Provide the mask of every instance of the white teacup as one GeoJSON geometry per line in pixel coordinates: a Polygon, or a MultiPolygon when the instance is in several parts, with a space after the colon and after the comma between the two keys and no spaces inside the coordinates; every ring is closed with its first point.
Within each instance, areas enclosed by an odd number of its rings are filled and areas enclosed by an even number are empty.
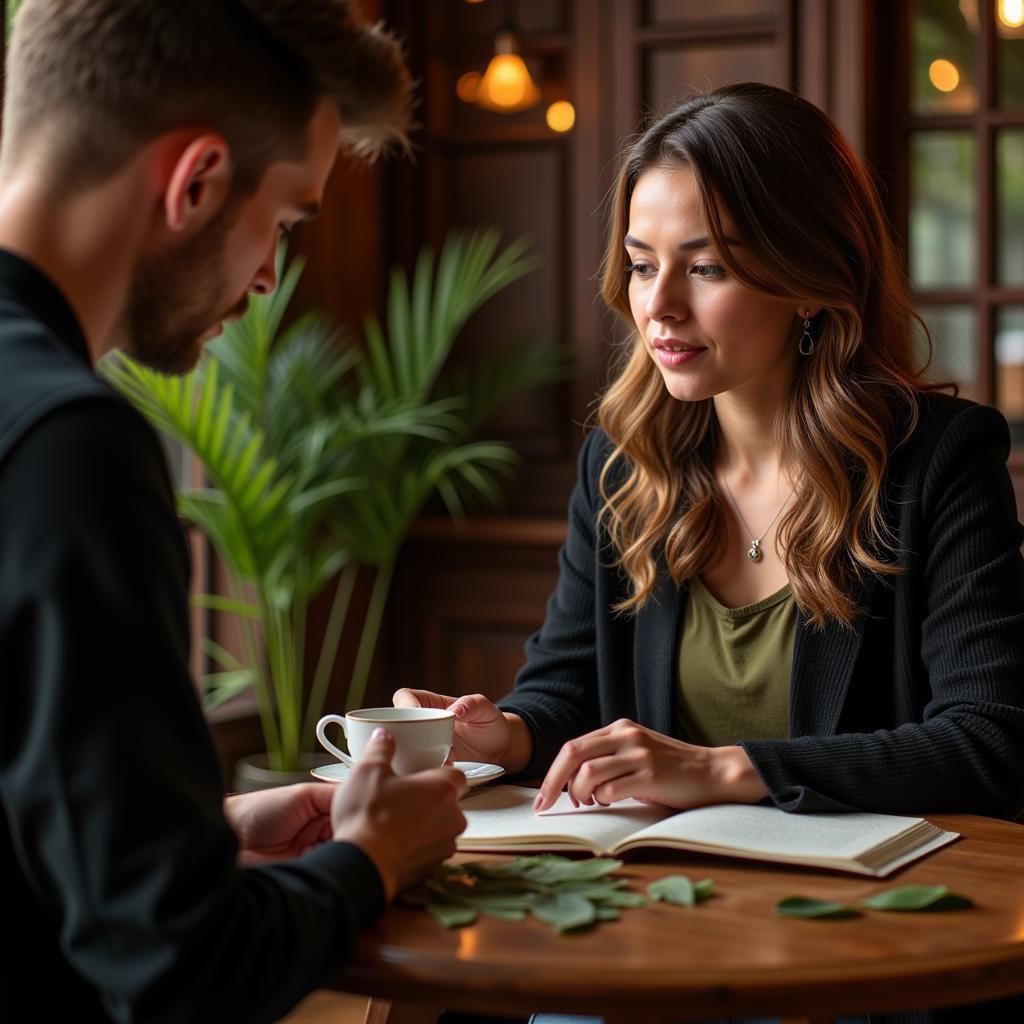
{"type": "Polygon", "coordinates": [[[449,710],[429,708],[402,708],[388,707],[354,710],[343,716],[329,714],[320,719],[316,727],[316,736],[322,746],[349,767],[353,767],[367,745],[375,729],[384,728],[394,736],[395,750],[392,766],[397,774],[403,775],[444,765],[453,744],[455,715],[449,710]],[[351,755],[345,753],[326,738],[326,728],[335,722],[345,733],[351,755]]]}

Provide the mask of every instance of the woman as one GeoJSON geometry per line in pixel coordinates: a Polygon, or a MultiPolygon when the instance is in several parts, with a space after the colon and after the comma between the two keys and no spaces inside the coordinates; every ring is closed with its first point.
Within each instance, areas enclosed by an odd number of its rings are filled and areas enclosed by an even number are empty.
{"type": "Polygon", "coordinates": [[[681,808],[707,803],[770,801],[788,811],[968,812],[1013,818],[1024,806],[1024,566],[1013,492],[1005,467],[1009,433],[1000,413],[941,393],[916,372],[912,314],[902,268],[873,185],[853,151],[829,119],[808,102],[770,86],[744,83],[691,99],[651,126],[628,151],[618,181],[603,274],[604,299],[634,328],[620,373],[599,402],[598,425],[583,445],[557,587],[512,694],[495,706],[479,695],[454,698],[403,689],[395,703],[452,706],[457,716],[455,757],[497,762],[512,772],[544,777],[536,807],[548,807],[566,785],[573,801],[609,803],[629,797],[681,808]]]}

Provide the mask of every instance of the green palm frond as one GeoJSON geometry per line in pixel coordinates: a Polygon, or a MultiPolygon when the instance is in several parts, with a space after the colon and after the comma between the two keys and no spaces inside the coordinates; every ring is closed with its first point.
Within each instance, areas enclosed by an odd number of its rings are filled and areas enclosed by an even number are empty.
{"type": "Polygon", "coordinates": [[[369,357],[360,367],[362,380],[388,399],[403,396],[423,400],[429,395],[460,331],[468,320],[494,293],[533,270],[536,261],[524,255],[528,243],[518,240],[496,254],[499,236],[496,230],[484,230],[470,234],[452,233],[445,242],[435,267],[434,254],[426,248],[418,258],[411,286],[399,268],[392,273],[387,302],[387,333],[373,314],[366,321],[366,340],[369,357]]]}

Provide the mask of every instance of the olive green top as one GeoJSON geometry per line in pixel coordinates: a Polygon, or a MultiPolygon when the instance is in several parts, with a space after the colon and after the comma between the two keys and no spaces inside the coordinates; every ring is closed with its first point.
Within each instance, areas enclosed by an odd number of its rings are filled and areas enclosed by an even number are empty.
{"type": "Polygon", "coordinates": [[[758,602],[739,608],[727,608],[716,600],[696,576],[689,581],[689,595],[683,621],[677,664],[676,735],[683,740],[708,746],[731,745],[742,739],[785,739],[789,737],[789,688],[797,610],[789,584],[774,594],[758,602]]]}

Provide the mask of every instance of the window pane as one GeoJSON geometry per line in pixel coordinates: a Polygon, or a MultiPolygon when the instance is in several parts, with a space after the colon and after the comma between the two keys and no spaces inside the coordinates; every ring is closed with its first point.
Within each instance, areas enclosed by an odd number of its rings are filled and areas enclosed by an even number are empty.
{"type": "Polygon", "coordinates": [[[1024,108],[1024,2],[1020,0],[994,0],[998,35],[998,49],[997,54],[999,105],[1005,108],[1024,108]]]}
{"type": "MultiPolygon", "coordinates": [[[[928,378],[934,381],[952,381],[959,385],[962,396],[974,399],[979,399],[976,376],[977,360],[977,338],[975,312],[971,307],[958,305],[941,306],[933,305],[921,305],[918,310],[927,325],[932,341],[932,360],[927,373],[928,378]]],[[[918,335],[918,353],[922,363],[927,356],[927,348],[923,336],[918,335]]]]}
{"type": "Polygon", "coordinates": [[[996,369],[996,396],[997,404],[1011,422],[1011,429],[1016,441],[1020,442],[1024,436],[1024,306],[1009,306],[1000,310],[997,317],[995,347],[996,369]]]}
{"type": "Polygon", "coordinates": [[[1024,129],[1017,128],[1000,131],[996,141],[997,197],[998,280],[1001,284],[1014,285],[1024,285],[1024,129]]]}
{"type": "Polygon", "coordinates": [[[911,279],[916,288],[970,286],[977,282],[976,206],[977,202],[975,178],[976,144],[971,133],[960,131],[913,132],[910,142],[911,177],[910,239],[909,256],[911,279]]]}
{"type": "Polygon", "coordinates": [[[960,0],[913,0],[911,29],[911,110],[917,114],[960,113],[973,111],[978,105],[975,68],[975,38],[978,31],[978,17],[976,4],[965,3],[960,0]]]}

